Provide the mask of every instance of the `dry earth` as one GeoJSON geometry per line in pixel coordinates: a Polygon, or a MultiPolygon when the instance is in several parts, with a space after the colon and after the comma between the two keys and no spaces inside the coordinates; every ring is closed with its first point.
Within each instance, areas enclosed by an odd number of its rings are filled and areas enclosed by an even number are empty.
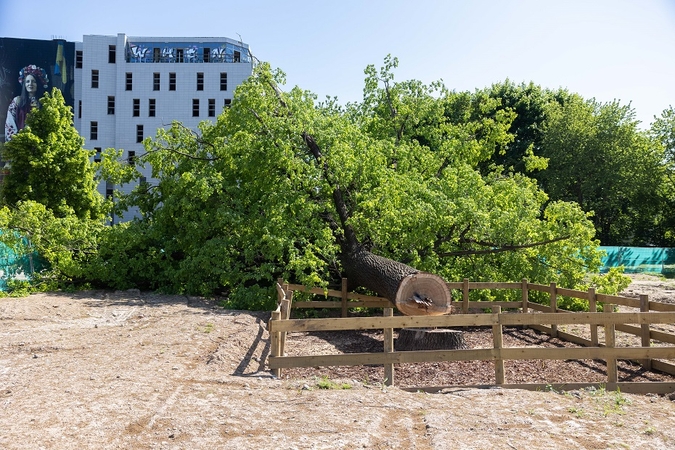
{"type": "MultiPolygon", "coordinates": [[[[125,292],[52,293],[0,300],[0,448],[9,449],[199,449],[391,449],[574,449],[675,449],[675,402],[666,396],[628,394],[602,391],[542,392],[494,389],[448,389],[434,395],[383,386],[382,367],[369,367],[360,372],[343,369],[285,371],[281,379],[271,377],[264,364],[270,348],[265,324],[270,314],[222,310],[209,301],[192,297],[125,292]]],[[[288,351],[352,351],[378,343],[378,334],[355,336],[289,335],[288,351]]],[[[573,368],[542,365],[507,366],[507,377],[552,380],[582,373],[602,378],[601,369],[582,361],[573,368]]],[[[439,385],[458,376],[442,366],[427,365],[421,368],[397,368],[397,385],[439,385]]],[[[640,278],[626,291],[626,295],[650,294],[650,299],[675,302],[675,282],[640,278]]],[[[513,329],[508,338],[529,345],[561,345],[542,336],[513,329]]],[[[620,372],[623,379],[669,379],[625,365],[620,372]]],[[[470,368],[477,378],[493,371],[491,364],[485,369],[470,368]]],[[[480,332],[466,335],[472,345],[481,345],[480,332]]]]}

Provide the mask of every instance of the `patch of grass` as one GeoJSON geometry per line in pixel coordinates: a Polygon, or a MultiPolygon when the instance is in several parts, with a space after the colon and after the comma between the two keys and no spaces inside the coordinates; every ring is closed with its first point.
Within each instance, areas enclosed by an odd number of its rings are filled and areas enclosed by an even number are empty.
{"type": "Polygon", "coordinates": [[[603,386],[599,389],[589,391],[592,397],[595,398],[603,412],[605,417],[615,414],[621,415],[625,414],[624,406],[630,405],[631,401],[618,389],[610,393],[603,386]]]}
{"type": "Polygon", "coordinates": [[[580,418],[584,417],[585,413],[584,409],[583,408],[571,407],[569,409],[568,407],[568,412],[572,413],[573,414],[578,418],[580,418]]]}
{"type": "Polygon", "coordinates": [[[317,379],[316,386],[320,389],[350,389],[352,388],[351,384],[347,383],[338,383],[331,380],[326,376],[322,376],[318,381],[317,379]]]}

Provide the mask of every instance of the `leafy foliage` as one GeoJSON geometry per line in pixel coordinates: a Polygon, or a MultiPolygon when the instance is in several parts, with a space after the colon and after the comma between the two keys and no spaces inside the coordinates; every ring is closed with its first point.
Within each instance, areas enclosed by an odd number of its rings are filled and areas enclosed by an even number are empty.
{"type": "MultiPolygon", "coordinates": [[[[475,109],[491,110],[493,99],[450,91],[438,82],[428,86],[417,81],[395,82],[393,72],[398,61],[388,57],[382,70],[367,67],[363,102],[342,107],[330,100],[317,102],[314,94],[295,88],[283,93],[284,74],[260,63],[252,77],[237,89],[232,105],[214,123],[203,122],[196,133],[176,123],[146,142],[146,153],[138,159],[139,164],[151,164],[156,185],[139,185],[122,203],[139,207],[140,219],[103,234],[97,261],[88,270],[99,282],[117,287],[138,286],[190,293],[228,295],[230,304],[247,308],[268,307],[275,295],[272,288],[277,277],[310,285],[338,283],[342,273],[340,258],[347,225],[356,232],[358,240],[374,252],[450,279],[519,280],[524,277],[541,282],[555,281],[572,288],[583,282],[584,273],[598,269],[600,261],[593,225],[575,203],[550,201],[535,181],[522,174],[504,173],[499,167],[482,174],[479,166],[514,139],[508,131],[514,116],[509,110],[486,116],[471,116],[475,109]],[[344,223],[333,199],[338,191],[343,197],[349,217],[344,223]],[[320,163],[312,152],[322,151],[320,163]]],[[[113,173],[115,154],[108,151],[107,170],[113,173]]]]}
{"type": "MultiPolygon", "coordinates": [[[[130,194],[117,193],[117,208],[136,207],[140,217],[128,223],[103,226],[108,206],[96,191],[95,166],[72,125],[72,116],[57,91],[43,100],[43,108],[31,114],[27,127],[6,146],[12,161],[12,179],[3,194],[7,206],[0,211],[0,226],[29,238],[30,246],[50,263],[51,270],[42,274],[40,281],[81,283],[116,288],[137,288],[206,295],[224,295],[229,308],[265,309],[274,303],[276,278],[317,286],[337,285],[344,274],[341,259],[350,233],[372,252],[452,279],[551,282],[567,287],[584,287],[586,273],[599,269],[600,254],[591,215],[561,192],[551,199],[528,174],[529,169],[546,167],[544,156],[554,163],[569,144],[551,145],[572,128],[590,133],[600,119],[567,93],[541,93],[534,87],[505,85],[490,92],[452,92],[440,83],[425,85],[418,81],[395,82],[396,58],[387,57],[382,68],[367,67],[363,102],[341,106],[331,99],[319,103],[312,93],[296,88],[283,92],[284,74],[260,63],[252,77],[237,89],[232,106],[224,111],[215,123],[203,122],[196,131],[175,123],[145,142],[146,152],[137,159],[138,166],[151,165],[154,183],[139,183],[130,194]],[[578,115],[578,124],[565,116],[563,107],[578,115]],[[509,107],[501,102],[510,94],[509,107]]],[[[141,179],[138,169],[120,161],[121,151],[108,148],[98,169],[103,177],[119,185],[141,179]]],[[[607,146],[609,155],[635,140],[628,122],[625,140],[607,146]]],[[[593,281],[610,290],[622,285],[623,280],[613,276],[593,281]]],[[[622,117],[616,107],[606,126],[613,130],[612,117],[622,117]]],[[[17,248],[20,244],[7,233],[2,238],[17,248]]],[[[575,151],[591,151],[573,144],[575,151]]],[[[649,146],[638,139],[641,150],[649,146]]]]}
{"type": "Polygon", "coordinates": [[[32,110],[27,119],[27,126],[4,145],[4,159],[11,161],[11,170],[3,182],[2,195],[4,204],[11,206],[21,201],[34,201],[40,203],[60,217],[74,213],[78,218],[102,219],[105,213],[103,200],[96,190],[95,168],[89,159],[94,153],[83,148],[84,140],[74,127],[72,110],[66,105],[60,90],[54,88],[51,94],[46,93],[41,100],[42,108],[32,110]]]}
{"type": "Polygon", "coordinates": [[[650,232],[654,227],[653,217],[660,207],[659,189],[662,182],[662,151],[643,133],[638,131],[633,110],[616,102],[601,104],[593,100],[586,101],[575,95],[564,105],[550,104],[542,144],[542,156],[549,159],[548,169],[539,175],[544,189],[553,198],[576,202],[586,211],[593,212],[593,220],[600,240],[605,245],[648,244],[658,239],[650,232]]]}
{"type": "MultiPolygon", "coordinates": [[[[99,235],[103,232],[107,205],[96,189],[95,165],[89,159],[92,153],[82,147],[84,142],[74,127],[72,113],[57,88],[46,94],[41,100],[42,108],[33,110],[27,117],[27,126],[6,143],[3,150],[5,159],[11,161],[11,169],[3,184],[2,191],[3,206],[0,210],[0,239],[18,255],[38,254],[47,266],[46,270],[31,275],[30,284],[35,289],[47,289],[67,283],[78,284],[86,281],[85,270],[86,262],[97,252],[99,235]]],[[[17,284],[24,291],[27,286],[17,284]]]]}
{"type": "Polygon", "coordinates": [[[661,206],[657,212],[656,210],[655,223],[656,232],[663,237],[659,244],[666,246],[675,246],[675,110],[672,106],[662,112],[662,116],[655,120],[651,127],[650,133],[654,140],[660,144],[664,153],[663,162],[663,180],[658,193],[662,202],[661,206]]]}

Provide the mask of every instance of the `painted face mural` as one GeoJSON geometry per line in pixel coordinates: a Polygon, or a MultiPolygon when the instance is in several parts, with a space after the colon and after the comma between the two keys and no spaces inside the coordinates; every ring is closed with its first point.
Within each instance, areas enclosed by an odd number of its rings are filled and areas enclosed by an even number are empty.
{"type": "Polygon", "coordinates": [[[26,117],[33,108],[40,108],[40,98],[53,87],[58,88],[62,93],[67,105],[74,107],[74,76],[75,44],[60,40],[45,41],[26,39],[0,38],[0,123],[4,123],[5,131],[0,137],[0,142],[9,140],[25,126],[26,117]]]}

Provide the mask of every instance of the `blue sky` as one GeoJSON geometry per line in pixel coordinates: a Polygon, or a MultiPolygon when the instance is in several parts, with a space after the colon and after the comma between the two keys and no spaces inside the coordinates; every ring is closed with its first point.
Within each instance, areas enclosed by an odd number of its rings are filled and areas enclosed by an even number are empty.
{"type": "Polygon", "coordinates": [[[564,87],[585,97],[607,102],[617,99],[635,108],[637,118],[646,126],[667,107],[675,104],[675,0],[447,0],[277,1],[265,0],[233,1],[227,0],[191,2],[183,0],[118,0],[103,2],[85,0],[12,2],[0,0],[0,36],[45,39],[59,37],[79,42],[84,34],[144,36],[208,37],[223,36],[247,42],[256,56],[287,73],[288,88],[295,85],[314,92],[321,98],[336,95],[341,103],[361,100],[365,66],[372,64],[379,68],[387,54],[399,57],[397,80],[418,79],[426,83],[442,79],[449,89],[472,91],[508,79],[518,83],[531,81],[547,88],[564,87]]]}

